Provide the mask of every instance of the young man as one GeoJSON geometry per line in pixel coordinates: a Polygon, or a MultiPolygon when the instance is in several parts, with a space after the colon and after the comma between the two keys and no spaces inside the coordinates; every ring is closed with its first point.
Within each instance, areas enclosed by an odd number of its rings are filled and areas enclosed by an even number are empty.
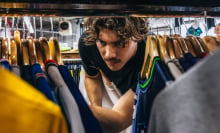
{"type": "Polygon", "coordinates": [[[90,107],[95,116],[99,121],[105,133],[106,132],[118,132],[128,127],[132,122],[133,104],[137,82],[138,73],[141,69],[144,57],[145,44],[144,40],[148,31],[147,26],[146,20],[142,18],[132,17],[96,17],[88,19],[89,23],[86,30],[79,40],[79,49],[85,71],[85,79],[84,81],[86,90],[91,104],[90,107]],[[107,89],[110,85],[117,90],[111,89],[106,93],[111,93],[111,91],[118,92],[119,96],[117,101],[113,102],[114,106],[110,109],[102,106],[103,88],[107,89]]]}

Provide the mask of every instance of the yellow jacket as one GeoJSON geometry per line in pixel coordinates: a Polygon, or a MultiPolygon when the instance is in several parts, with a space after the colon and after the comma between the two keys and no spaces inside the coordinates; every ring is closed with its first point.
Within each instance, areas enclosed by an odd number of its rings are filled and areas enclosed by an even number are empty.
{"type": "Polygon", "coordinates": [[[68,131],[65,119],[61,112],[59,106],[49,100],[42,94],[37,90],[21,79],[15,75],[8,71],[0,68],[0,133],[67,133],[68,131]]]}

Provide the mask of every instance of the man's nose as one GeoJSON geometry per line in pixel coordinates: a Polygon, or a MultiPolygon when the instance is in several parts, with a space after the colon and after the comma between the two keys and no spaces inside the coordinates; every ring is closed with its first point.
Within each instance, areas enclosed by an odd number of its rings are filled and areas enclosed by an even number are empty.
{"type": "Polygon", "coordinates": [[[117,52],[115,51],[117,51],[115,47],[111,45],[107,45],[105,51],[105,59],[109,59],[114,58],[117,56],[117,52]]]}

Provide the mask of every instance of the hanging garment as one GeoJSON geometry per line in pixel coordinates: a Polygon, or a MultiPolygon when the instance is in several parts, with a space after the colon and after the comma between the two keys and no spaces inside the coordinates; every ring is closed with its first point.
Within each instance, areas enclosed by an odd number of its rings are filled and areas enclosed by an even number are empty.
{"type": "Polygon", "coordinates": [[[34,86],[34,83],[33,78],[31,74],[31,65],[22,65],[21,68],[21,78],[28,82],[30,85],[34,86]]]}
{"type": "Polygon", "coordinates": [[[70,91],[72,95],[75,99],[77,103],[78,107],[80,111],[81,118],[85,129],[86,133],[102,133],[102,130],[100,125],[98,121],[94,116],[86,102],[83,97],[76,84],[67,67],[63,65],[59,65],[58,68],[62,76],[70,91]]]}
{"type": "Polygon", "coordinates": [[[199,58],[194,57],[191,53],[187,53],[183,55],[185,56],[184,57],[179,59],[179,61],[184,70],[185,71],[186,71],[196,64],[199,60],[199,58]]]}
{"type": "Polygon", "coordinates": [[[67,125],[59,107],[55,104],[49,100],[42,94],[34,88],[25,82],[15,75],[7,71],[0,68],[0,75],[1,73],[0,80],[1,81],[0,88],[0,107],[1,105],[0,114],[0,132],[3,133],[59,133],[68,133],[67,125]]]}
{"type": "Polygon", "coordinates": [[[21,77],[20,66],[13,66],[15,65],[11,66],[12,72],[18,76],[19,77],[21,77]]]}
{"type": "Polygon", "coordinates": [[[176,65],[176,61],[173,60],[169,58],[165,58],[164,61],[167,65],[172,75],[175,79],[179,78],[182,74],[184,72],[176,65]]]}
{"type": "Polygon", "coordinates": [[[188,35],[190,35],[199,36],[203,33],[200,27],[194,28],[192,25],[189,29],[188,27],[187,34],[188,35]]]}
{"type": "Polygon", "coordinates": [[[152,103],[153,103],[154,99],[159,92],[167,85],[169,84],[174,80],[167,67],[165,63],[161,61],[162,60],[158,57],[155,57],[150,71],[150,75],[148,79],[146,80],[141,80],[139,79],[137,87],[136,94],[134,102],[133,122],[132,125],[132,133],[147,133],[149,117],[150,115],[152,103]]]}
{"type": "Polygon", "coordinates": [[[54,102],[57,103],[57,101],[54,94],[51,89],[48,83],[47,78],[45,74],[42,70],[40,65],[38,64],[33,64],[31,67],[32,74],[34,81],[34,86],[40,91],[49,99],[54,102]]]}
{"type": "Polygon", "coordinates": [[[0,61],[0,65],[4,68],[9,70],[10,71],[11,71],[11,67],[7,59],[1,59],[0,61]]]}
{"type": "Polygon", "coordinates": [[[220,49],[213,54],[203,60],[202,60],[194,67],[187,72],[177,80],[171,85],[166,88],[157,96],[153,105],[152,110],[149,126],[148,133],[219,133],[220,129],[220,84],[219,80],[220,74],[219,67],[220,69],[220,64],[219,60],[220,54],[220,49]]]}
{"type": "Polygon", "coordinates": [[[55,85],[55,93],[57,97],[57,99],[60,104],[68,122],[71,133],[85,133],[85,131],[80,114],[80,112],[77,104],[68,87],[64,81],[58,69],[55,61],[51,60],[47,60],[45,64],[46,68],[46,70],[50,78],[55,85]]]}

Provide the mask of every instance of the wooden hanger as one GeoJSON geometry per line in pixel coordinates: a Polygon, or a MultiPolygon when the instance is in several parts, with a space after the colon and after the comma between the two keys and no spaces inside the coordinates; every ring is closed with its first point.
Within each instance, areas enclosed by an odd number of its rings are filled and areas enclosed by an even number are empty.
{"type": "Polygon", "coordinates": [[[176,37],[176,39],[177,39],[184,54],[189,53],[189,49],[185,41],[182,37],[176,37]]]}
{"type": "Polygon", "coordinates": [[[149,78],[151,70],[153,63],[153,61],[155,57],[159,57],[159,53],[157,45],[157,41],[155,37],[153,36],[150,37],[151,41],[151,42],[149,50],[150,59],[149,68],[148,66],[147,70],[148,68],[147,73],[146,75],[148,79],[149,78]]]}
{"type": "Polygon", "coordinates": [[[43,51],[41,47],[40,43],[38,39],[34,39],[34,42],[36,54],[38,62],[43,70],[44,70],[44,65],[43,54],[42,53],[43,51]]]}
{"type": "Polygon", "coordinates": [[[188,48],[190,54],[191,53],[194,57],[198,57],[197,56],[196,52],[195,52],[190,40],[188,38],[184,38],[184,40],[187,45],[189,49],[188,48]]]}
{"type": "Polygon", "coordinates": [[[26,39],[21,39],[21,45],[22,57],[22,61],[23,65],[30,65],[29,59],[28,46],[28,40],[26,39]]]}
{"type": "Polygon", "coordinates": [[[46,37],[40,37],[39,40],[42,50],[43,60],[44,62],[49,59],[50,59],[50,51],[47,39],[46,37]]]}
{"type": "Polygon", "coordinates": [[[196,37],[196,38],[204,50],[205,53],[209,54],[209,50],[207,46],[204,42],[200,37],[196,37]]]}
{"type": "Polygon", "coordinates": [[[4,38],[0,37],[0,60],[2,56],[2,47],[3,39],[4,38]]]}
{"type": "Polygon", "coordinates": [[[9,58],[9,53],[8,49],[9,45],[8,40],[7,38],[4,38],[2,42],[2,49],[1,47],[2,53],[2,57],[0,58],[5,59],[9,59],[8,56],[9,58]]]}
{"type": "Polygon", "coordinates": [[[164,41],[166,46],[169,53],[169,57],[172,59],[176,59],[176,58],[173,47],[172,39],[168,36],[164,36],[164,41]]]}
{"type": "Polygon", "coordinates": [[[198,57],[202,57],[202,54],[204,51],[198,43],[195,38],[196,37],[191,36],[187,36],[187,37],[191,43],[194,50],[197,56],[198,57]]]}
{"type": "Polygon", "coordinates": [[[173,42],[173,45],[175,56],[177,59],[184,57],[183,52],[177,39],[176,38],[172,38],[173,42]]]}
{"type": "Polygon", "coordinates": [[[10,59],[11,65],[17,66],[18,65],[17,60],[17,45],[14,37],[11,37],[10,40],[10,52],[11,50],[10,55],[10,59]]]}
{"type": "Polygon", "coordinates": [[[17,51],[17,61],[18,65],[22,65],[22,61],[21,56],[22,58],[21,53],[22,55],[21,50],[21,40],[20,31],[16,30],[15,32],[14,30],[14,38],[16,43],[17,51]]]}
{"type": "Polygon", "coordinates": [[[146,41],[145,52],[144,61],[141,69],[140,76],[141,79],[146,79],[146,75],[147,71],[148,68],[150,63],[150,59],[149,50],[151,42],[151,35],[150,35],[148,36],[147,37],[146,41]]]}
{"type": "Polygon", "coordinates": [[[217,44],[216,38],[215,38],[211,36],[206,36],[202,38],[202,39],[207,47],[211,53],[215,51],[218,47],[218,42],[217,44]]]}
{"type": "Polygon", "coordinates": [[[36,53],[35,46],[34,42],[33,37],[29,37],[31,36],[27,37],[28,43],[28,48],[30,63],[32,65],[38,63],[37,57],[36,53]]]}
{"type": "Polygon", "coordinates": [[[162,36],[157,36],[156,40],[157,38],[158,40],[159,49],[160,57],[163,59],[161,60],[166,60],[164,59],[169,58],[168,52],[165,44],[164,39],[162,36]]]}
{"type": "Polygon", "coordinates": [[[51,37],[48,44],[49,44],[50,54],[50,58],[54,60],[59,64],[61,64],[59,65],[63,64],[61,58],[59,44],[58,40],[54,37],[51,37]]]}

